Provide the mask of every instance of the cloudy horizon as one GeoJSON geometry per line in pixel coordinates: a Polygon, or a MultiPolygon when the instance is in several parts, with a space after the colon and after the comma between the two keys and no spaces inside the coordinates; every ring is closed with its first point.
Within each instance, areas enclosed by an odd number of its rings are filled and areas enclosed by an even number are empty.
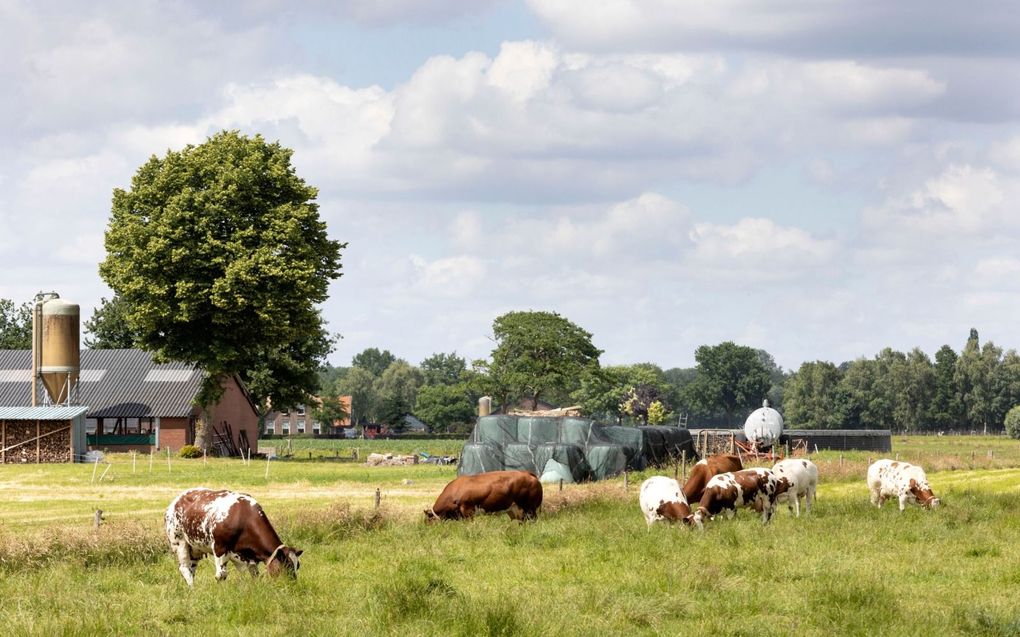
{"type": "Polygon", "coordinates": [[[113,188],[127,188],[134,172],[149,156],[196,143],[223,128],[264,136],[294,150],[296,172],[319,191],[320,212],[333,239],[346,242],[343,273],[322,310],[330,330],[344,336],[329,362],[341,366],[369,346],[417,363],[434,352],[456,352],[470,359],[489,355],[492,319],[511,310],[554,310],[591,332],[605,364],[652,362],[665,368],[693,366],[696,347],[729,340],[769,351],[786,370],[817,359],[841,362],[893,349],[963,347],[970,329],[1008,349],[1020,347],[1020,217],[1009,205],[1020,189],[1020,17],[1005,3],[993,2],[980,11],[948,2],[836,2],[814,5],[786,1],[611,0],[594,6],[577,0],[405,0],[290,3],[262,0],[235,10],[199,2],[32,3],[0,0],[0,39],[4,157],[0,159],[0,296],[21,303],[44,289],[81,303],[83,321],[110,291],[98,276],[113,188]]]}

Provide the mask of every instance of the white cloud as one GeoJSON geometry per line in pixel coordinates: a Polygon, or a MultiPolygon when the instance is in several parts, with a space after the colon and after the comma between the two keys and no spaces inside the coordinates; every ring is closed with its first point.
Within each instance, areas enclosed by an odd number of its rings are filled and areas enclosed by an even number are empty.
{"type": "Polygon", "coordinates": [[[697,223],[691,231],[691,237],[694,247],[690,260],[691,264],[703,272],[710,272],[722,277],[748,281],[771,280],[787,281],[818,277],[818,268],[829,263],[838,253],[838,245],[834,240],[818,239],[800,228],[780,226],[768,218],[745,218],[732,225],[697,223]]]}

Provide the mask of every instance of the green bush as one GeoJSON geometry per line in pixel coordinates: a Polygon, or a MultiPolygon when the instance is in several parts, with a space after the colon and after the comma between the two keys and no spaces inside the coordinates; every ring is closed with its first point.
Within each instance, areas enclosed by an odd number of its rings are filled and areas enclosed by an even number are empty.
{"type": "Polygon", "coordinates": [[[1013,438],[1020,439],[1020,404],[1012,408],[1007,414],[1004,423],[1006,432],[1013,438]]]}
{"type": "Polygon", "coordinates": [[[194,445],[184,445],[179,452],[179,456],[182,458],[198,458],[202,456],[202,450],[198,447],[194,445]]]}

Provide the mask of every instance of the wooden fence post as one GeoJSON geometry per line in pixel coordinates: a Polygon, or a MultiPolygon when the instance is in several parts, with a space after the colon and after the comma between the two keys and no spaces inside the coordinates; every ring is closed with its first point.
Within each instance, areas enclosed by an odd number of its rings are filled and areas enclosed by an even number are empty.
{"type": "Polygon", "coordinates": [[[97,509],[94,514],[94,521],[93,519],[94,528],[98,529],[103,521],[103,512],[101,509],[97,509]]]}
{"type": "Polygon", "coordinates": [[[381,497],[381,492],[379,488],[377,488],[375,492],[375,508],[377,511],[380,507],[381,497]]]}

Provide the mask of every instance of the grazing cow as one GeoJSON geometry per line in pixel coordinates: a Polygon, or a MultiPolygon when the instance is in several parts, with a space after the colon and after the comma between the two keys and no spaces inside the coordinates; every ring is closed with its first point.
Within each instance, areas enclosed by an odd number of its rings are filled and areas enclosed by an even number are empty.
{"type": "Polygon", "coordinates": [[[447,485],[441,493],[432,508],[425,511],[427,520],[472,518],[477,508],[488,513],[506,510],[512,519],[521,520],[535,519],[543,498],[542,485],[534,475],[525,471],[495,471],[475,475],[458,477],[447,485]]]}
{"type": "Polygon", "coordinates": [[[678,482],[674,479],[662,476],[654,476],[644,481],[640,490],[639,502],[649,528],[657,520],[666,520],[671,522],[682,521],[689,524],[690,508],[678,482]]]}
{"type": "Polygon", "coordinates": [[[193,585],[197,562],[207,555],[212,555],[216,570],[215,578],[219,581],[226,579],[228,561],[234,563],[238,570],[246,570],[254,576],[258,573],[258,563],[264,563],[270,576],[284,573],[296,578],[302,551],[284,545],[266,516],[261,506],[250,496],[230,491],[196,488],[181,493],[169,505],[165,514],[165,529],[172,550],[178,558],[180,571],[189,586],[193,585]]]}
{"type": "Polygon", "coordinates": [[[743,467],[740,457],[736,455],[722,454],[712,456],[695,463],[683,487],[683,492],[687,502],[692,503],[700,501],[706,486],[713,476],[723,473],[741,471],[743,467]]]}
{"type": "Polygon", "coordinates": [[[815,496],[818,482],[818,468],[811,460],[790,458],[782,460],[775,464],[772,470],[778,477],[787,479],[790,485],[787,491],[777,496],[777,502],[786,501],[791,512],[796,508],[796,516],[799,517],[800,511],[800,498],[805,496],[805,506],[806,512],[810,513],[815,496]]]}
{"type": "Polygon", "coordinates": [[[888,497],[898,497],[900,512],[904,511],[907,502],[913,502],[925,508],[935,508],[940,504],[940,500],[934,496],[922,468],[908,463],[886,459],[881,459],[869,466],[867,480],[871,495],[871,502],[880,508],[888,497]]]}
{"type": "Polygon", "coordinates": [[[693,517],[693,523],[702,530],[704,518],[713,517],[725,509],[728,517],[732,517],[738,507],[749,506],[762,513],[763,524],[768,524],[774,511],[776,498],[789,488],[789,482],[784,478],[779,478],[770,469],[754,468],[740,471],[725,473],[712,477],[705,488],[703,496],[693,517]]]}

